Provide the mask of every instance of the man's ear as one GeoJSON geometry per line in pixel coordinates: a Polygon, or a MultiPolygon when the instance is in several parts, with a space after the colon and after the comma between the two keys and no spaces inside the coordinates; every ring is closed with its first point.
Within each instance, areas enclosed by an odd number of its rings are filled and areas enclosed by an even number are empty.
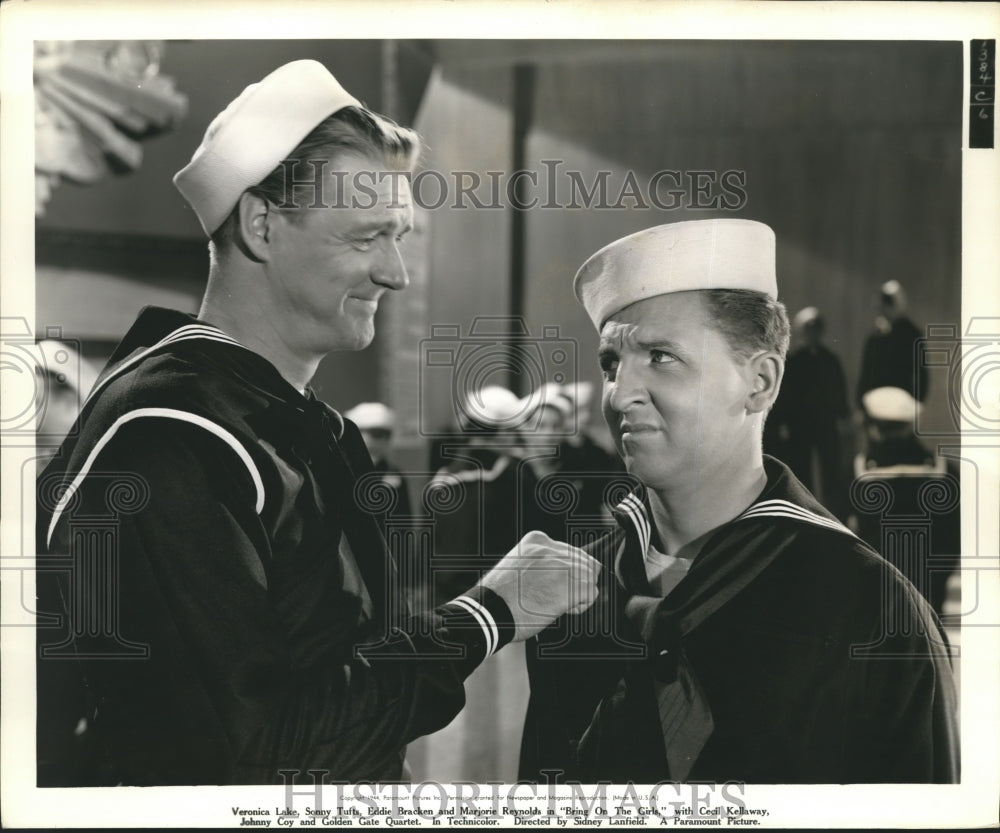
{"type": "Polygon", "coordinates": [[[751,387],[747,394],[746,407],[749,413],[765,413],[772,405],[777,397],[784,370],[784,361],[777,353],[770,351],[758,353],[750,359],[749,364],[751,387]]]}
{"type": "Polygon", "coordinates": [[[236,242],[246,257],[257,262],[266,262],[271,258],[269,245],[271,229],[275,216],[274,210],[266,200],[248,192],[243,192],[237,204],[237,225],[236,242]]]}

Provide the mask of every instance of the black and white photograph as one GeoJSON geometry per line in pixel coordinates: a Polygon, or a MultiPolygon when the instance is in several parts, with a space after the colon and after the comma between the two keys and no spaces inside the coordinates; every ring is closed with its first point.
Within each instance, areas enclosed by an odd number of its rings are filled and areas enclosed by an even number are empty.
{"type": "Polygon", "coordinates": [[[1000,291],[1000,184],[994,106],[999,3],[292,3],[283,8],[223,2],[75,6],[35,0],[2,8],[0,262],[2,266],[2,820],[5,827],[222,826],[996,826],[1000,790],[1000,291]]]}

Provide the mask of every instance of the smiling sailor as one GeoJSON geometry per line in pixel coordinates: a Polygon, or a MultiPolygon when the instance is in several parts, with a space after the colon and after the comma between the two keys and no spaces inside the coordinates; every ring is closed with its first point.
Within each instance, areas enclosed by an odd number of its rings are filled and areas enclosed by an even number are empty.
{"type": "Polygon", "coordinates": [[[737,218],[660,225],[613,242],[587,260],[576,275],[574,290],[600,335],[599,358],[604,377],[603,413],[627,468],[641,483],[614,510],[618,528],[589,549],[605,565],[599,601],[587,613],[565,617],[538,636],[548,652],[529,651],[531,698],[522,749],[522,778],[545,780],[541,770],[558,770],[585,782],[739,781],[755,783],[954,782],[958,777],[956,697],[947,641],[932,611],[906,579],[823,508],[780,461],[761,454],[762,428],[781,381],[789,328],[784,306],[777,301],[775,235],[767,225],[737,218]]]}
{"type": "Polygon", "coordinates": [[[373,466],[357,426],[319,400],[308,385],[320,361],[332,351],[361,349],[371,343],[379,299],[408,285],[400,246],[414,219],[407,179],[419,152],[418,136],[367,109],[315,60],[288,63],[246,89],[209,125],[203,142],[174,180],[210,238],[211,266],[199,316],[147,307],[116,349],[57,459],[41,478],[39,549],[59,565],[58,586],[40,593],[61,598],[62,627],[40,627],[39,691],[71,691],[61,669],[76,668],[89,704],[81,722],[91,755],[83,762],[58,761],[64,743],[46,744],[46,729],[67,724],[40,713],[39,778],[44,785],[283,783],[290,770],[310,785],[317,769],[325,780],[397,780],[405,777],[405,743],[447,724],[464,705],[463,681],[485,658],[513,639],[525,639],[566,611],[595,599],[596,562],[581,551],[534,533],[474,587],[417,619],[399,599],[395,560],[382,537],[380,518],[358,503],[356,484],[373,466]],[[529,570],[540,558],[556,570],[529,570]]]}

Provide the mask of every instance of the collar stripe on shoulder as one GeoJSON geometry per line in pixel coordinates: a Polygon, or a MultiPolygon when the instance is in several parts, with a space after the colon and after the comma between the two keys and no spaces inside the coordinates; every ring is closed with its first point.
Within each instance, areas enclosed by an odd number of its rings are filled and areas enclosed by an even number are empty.
{"type": "Polygon", "coordinates": [[[141,418],[166,418],[193,424],[211,433],[226,443],[235,453],[246,468],[254,486],[256,495],[255,510],[259,515],[263,510],[266,496],[262,477],[252,457],[237,437],[220,425],[198,414],[170,408],[148,407],[127,412],[117,419],[99,439],[91,450],[82,466],[61,496],[53,512],[48,529],[46,544],[50,545],[53,534],[60,518],[94,465],[101,452],[114,437],[123,425],[141,418]]]}
{"type": "Polygon", "coordinates": [[[855,533],[838,521],[829,519],[788,501],[776,499],[755,504],[737,518],[737,520],[767,516],[792,518],[852,535],[855,533]]]}
{"type": "Polygon", "coordinates": [[[172,332],[153,345],[125,360],[103,379],[96,384],[87,396],[87,402],[102,388],[119,375],[154,352],[166,346],[182,341],[197,339],[211,340],[242,347],[240,343],[217,328],[208,325],[194,324],[183,326],[172,332]]]}

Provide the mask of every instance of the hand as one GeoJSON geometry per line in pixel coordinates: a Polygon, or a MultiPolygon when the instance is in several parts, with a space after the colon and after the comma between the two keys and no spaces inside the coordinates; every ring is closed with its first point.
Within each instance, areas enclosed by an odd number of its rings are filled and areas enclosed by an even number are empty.
{"type": "Polygon", "coordinates": [[[601,570],[599,562],[580,549],[552,539],[540,531],[531,531],[481,580],[481,585],[498,594],[507,604],[513,615],[515,626],[513,641],[526,641],[565,613],[579,613],[590,607],[597,598],[597,579],[601,570]]]}

